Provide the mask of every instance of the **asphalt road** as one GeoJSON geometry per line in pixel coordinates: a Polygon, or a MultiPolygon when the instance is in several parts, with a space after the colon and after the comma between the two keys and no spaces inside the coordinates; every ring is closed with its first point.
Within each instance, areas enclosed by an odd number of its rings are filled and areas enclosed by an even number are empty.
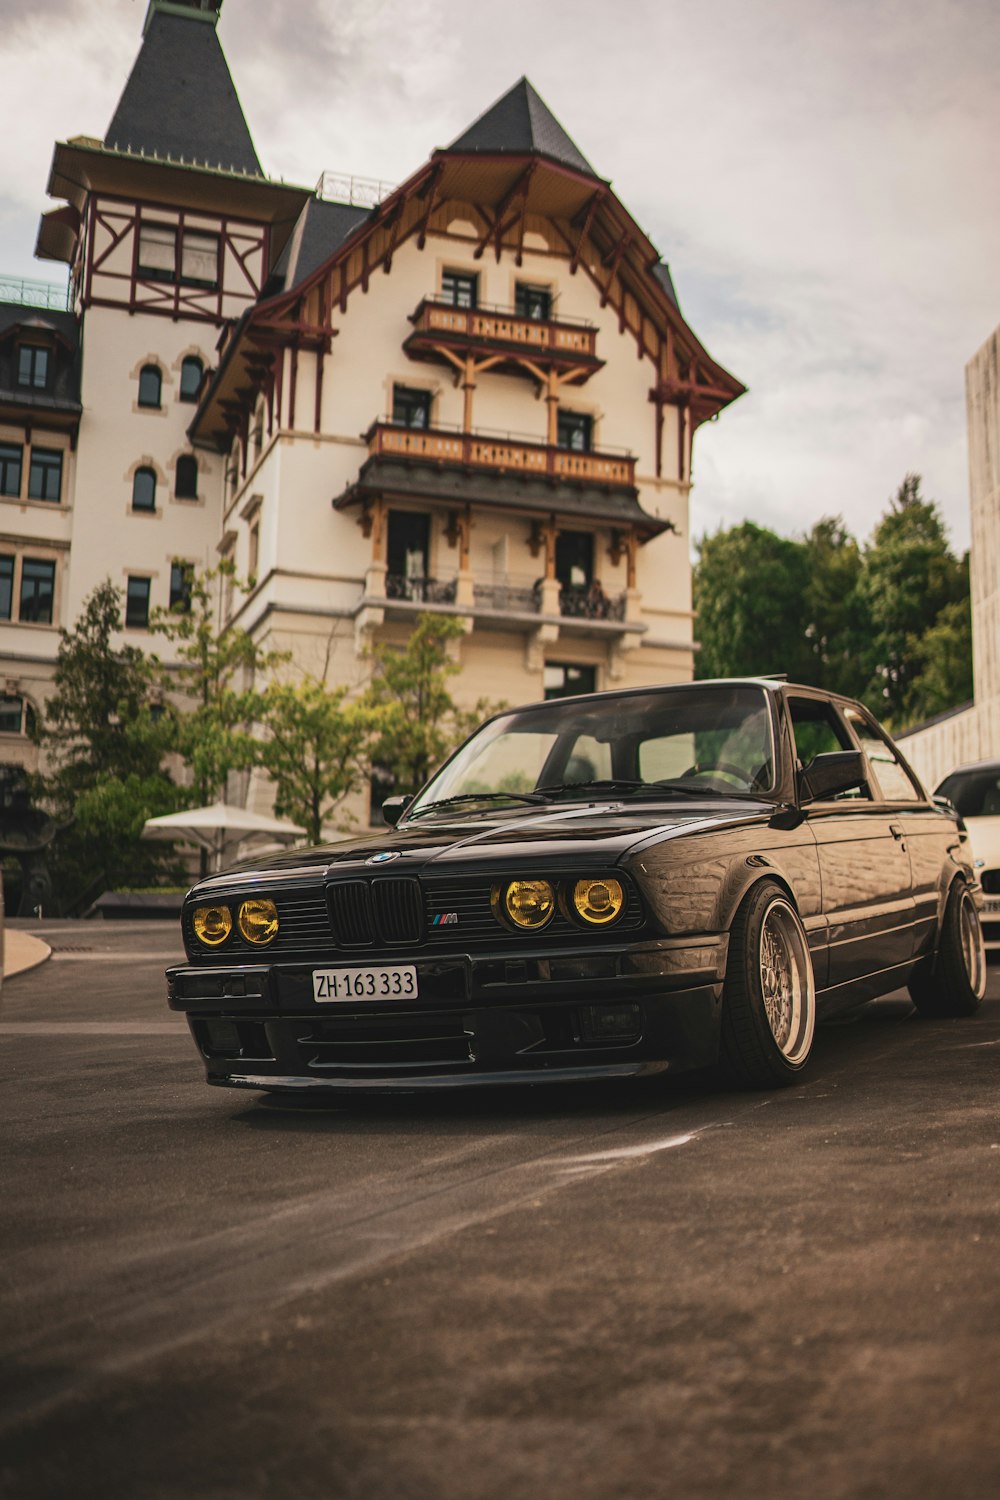
{"type": "Polygon", "coordinates": [[[952,1500],[1000,1492],[1000,1436],[994,1388],[1000,1341],[997,1235],[1000,1200],[1000,970],[991,971],[991,999],[971,1022],[920,1022],[903,999],[880,1002],[855,1024],[822,1031],[808,1082],[770,1095],[714,1092],[704,1080],[324,1107],[207,1089],[184,1023],[165,1009],[162,968],[178,951],[170,924],[49,924],[38,929],[55,950],[48,964],[7,984],[0,1033],[3,1125],[0,1170],[0,1492],[6,1499],[208,1497],[212,1500],[540,1500],[678,1497],[952,1500]]]}

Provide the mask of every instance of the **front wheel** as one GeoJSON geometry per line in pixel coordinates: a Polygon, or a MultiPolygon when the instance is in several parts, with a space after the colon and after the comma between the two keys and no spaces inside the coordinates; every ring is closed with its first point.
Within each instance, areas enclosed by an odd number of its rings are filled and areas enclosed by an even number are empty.
{"type": "Polygon", "coordinates": [[[723,1000],[721,1060],[726,1071],[740,1085],[752,1088],[768,1088],[793,1083],[804,1067],[811,1050],[816,1020],[816,989],[807,938],[800,919],[785,890],[767,880],[755,886],[742,901],[732,925],[723,1000]]]}
{"type": "Polygon", "coordinates": [[[984,943],[979,916],[971,891],[963,879],[956,879],[949,892],[941,925],[936,960],[928,971],[915,973],[909,984],[909,992],[918,1012],[927,1017],[960,1017],[975,1014],[984,998],[986,986],[986,964],[984,943]]]}

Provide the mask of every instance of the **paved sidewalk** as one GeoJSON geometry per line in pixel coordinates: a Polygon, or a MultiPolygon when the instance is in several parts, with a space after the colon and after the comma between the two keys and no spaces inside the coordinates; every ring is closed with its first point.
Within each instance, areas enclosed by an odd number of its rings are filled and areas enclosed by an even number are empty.
{"type": "Polygon", "coordinates": [[[25,932],[8,928],[4,935],[4,974],[8,978],[35,968],[50,957],[51,949],[47,943],[25,932]]]}

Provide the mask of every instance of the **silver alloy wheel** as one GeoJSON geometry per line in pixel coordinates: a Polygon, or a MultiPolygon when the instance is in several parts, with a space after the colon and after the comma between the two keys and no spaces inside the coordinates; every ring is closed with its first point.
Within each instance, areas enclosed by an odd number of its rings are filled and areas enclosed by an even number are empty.
{"type": "Polygon", "coordinates": [[[986,961],[983,935],[978,912],[970,891],[966,887],[961,894],[958,915],[958,928],[962,959],[970,988],[977,999],[981,1000],[985,992],[986,982],[986,961]]]}
{"type": "Polygon", "coordinates": [[[805,1058],[811,1045],[815,1022],[815,981],[806,938],[797,914],[787,900],[777,896],[767,908],[761,927],[759,953],[759,974],[766,1019],[775,1042],[783,1057],[790,1063],[797,1063],[805,1058]]]}

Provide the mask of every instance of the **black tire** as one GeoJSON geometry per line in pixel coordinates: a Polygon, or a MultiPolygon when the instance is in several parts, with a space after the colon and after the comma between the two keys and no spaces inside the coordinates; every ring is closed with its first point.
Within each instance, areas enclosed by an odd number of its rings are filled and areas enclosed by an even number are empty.
{"type": "Polygon", "coordinates": [[[986,960],[979,915],[971,892],[964,879],[955,879],[949,892],[940,929],[937,953],[934,962],[912,976],[908,988],[914,1004],[921,1015],[933,1018],[970,1016],[978,1010],[985,993],[986,983],[986,960]]]}
{"type": "Polygon", "coordinates": [[[770,880],[755,885],[745,896],[732,923],[723,1000],[720,1061],[727,1076],[744,1088],[770,1088],[791,1084],[799,1077],[811,1052],[816,1014],[816,989],[807,938],[800,919],[786,891],[770,880]]]}

